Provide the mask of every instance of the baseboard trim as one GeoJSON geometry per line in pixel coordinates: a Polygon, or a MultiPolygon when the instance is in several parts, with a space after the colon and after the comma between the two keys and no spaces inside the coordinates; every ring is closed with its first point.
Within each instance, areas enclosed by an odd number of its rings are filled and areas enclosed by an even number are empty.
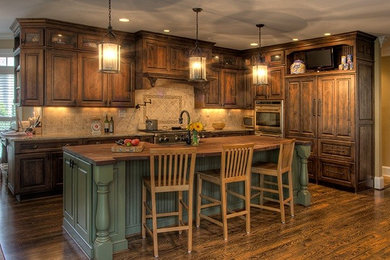
{"type": "Polygon", "coordinates": [[[382,175],[385,176],[389,176],[390,178],[390,167],[388,166],[382,166],[382,175]]]}
{"type": "Polygon", "coordinates": [[[374,180],[374,188],[379,190],[384,189],[384,177],[382,176],[378,177],[375,177],[374,180]]]}

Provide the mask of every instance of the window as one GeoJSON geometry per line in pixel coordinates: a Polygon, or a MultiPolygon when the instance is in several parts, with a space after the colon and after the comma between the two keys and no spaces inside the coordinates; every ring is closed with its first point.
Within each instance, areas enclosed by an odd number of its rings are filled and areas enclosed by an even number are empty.
{"type": "Polygon", "coordinates": [[[15,122],[15,117],[14,96],[14,73],[13,75],[14,58],[9,56],[12,54],[0,54],[0,131],[7,130],[11,128],[11,123],[15,122]]]}

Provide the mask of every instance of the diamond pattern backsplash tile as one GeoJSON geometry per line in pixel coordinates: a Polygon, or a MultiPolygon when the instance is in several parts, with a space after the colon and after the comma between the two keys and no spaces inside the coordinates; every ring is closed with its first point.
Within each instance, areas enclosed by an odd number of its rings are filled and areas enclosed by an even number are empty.
{"type": "Polygon", "coordinates": [[[164,125],[177,125],[178,121],[178,111],[180,112],[182,109],[182,96],[164,95],[144,95],[144,101],[150,101],[153,103],[144,108],[144,120],[148,119],[157,119],[159,124],[164,125]]]}

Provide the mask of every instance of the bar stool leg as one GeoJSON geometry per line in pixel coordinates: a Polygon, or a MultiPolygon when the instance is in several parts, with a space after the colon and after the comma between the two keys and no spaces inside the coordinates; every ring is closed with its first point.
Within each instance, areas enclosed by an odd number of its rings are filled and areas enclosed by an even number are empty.
{"type": "Polygon", "coordinates": [[[228,239],[227,219],[227,202],[226,187],[226,183],[222,182],[221,185],[221,212],[222,216],[223,228],[224,240],[227,241],[228,239]]]}
{"type": "MultiPolygon", "coordinates": [[[[181,226],[183,221],[183,210],[181,202],[182,198],[183,200],[183,195],[181,194],[183,194],[180,190],[178,193],[178,216],[179,226],[181,226]]],[[[182,234],[182,230],[179,230],[179,234],[182,234]]]]}
{"type": "Polygon", "coordinates": [[[142,237],[143,239],[146,238],[146,231],[145,227],[146,223],[146,209],[145,205],[146,201],[146,188],[143,182],[142,185],[142,224],[141,222],[142,237]]]}
{"type": "Polygon", "coordinates": [[[294,209],[293,192],[292,177],[292,173],[290,170],[288,173],[289,189],[289,195],[291,199],[289,203],[290,203],[290,209],[291,217],[294,217],[294,209]]]}
{"type": "Polygon", "coordinates": [[[250,205],[251,189],[250,185],[251,185],[250,179],[247,179],[245,182],[245,207],[247,212],[246,215],[246,231],[248,235],[250,232],[250,205]]]}
{"type": "Polygon", "coordinates": [[[199,228],[200,226],[200,219],[201,205],[202,200],[200,194],[201,196],[202,186],[202,181],[199,174],[197,176],[197,200],[196,217],[196,227],[199,228]]]}
{"type": "MultiPolygon", "coordinates": [[[[263,188],[264,188],[264,175],[262,174],[261,173],[259,177],[260,181],[260,187],[263,188]]],[[[263,205],[264,203],[264,192],[262,189],[260,192],[260,205],[263,205]]]]}
{"type": "Polygon", "coordinates": [[[283,187],[282,178],[282,174],[278,174],[277,177],[278,186],[279,200],[280,206],[281,220],[284,225],[285,222],[285,215],[284,204],[283,187]]]}
{"type": "Polygon", "coordinates": [[[153,237],[154,255],[156,257],[158,257],[158,239],[157,234],[158,236],[157,229],[157,219],[156,200],[156,195],[152,187],[151,195],[152,211],[152,225],[153,225],[152,229],[153,237]]]}
{"type": "Polygon", "coordinates": [[[192,249],[192,232],[193,214],[193,190],[190,189],[188,192],[188,209],[189,207],[188,214],[188,253],[191,253],[192,249]]]}

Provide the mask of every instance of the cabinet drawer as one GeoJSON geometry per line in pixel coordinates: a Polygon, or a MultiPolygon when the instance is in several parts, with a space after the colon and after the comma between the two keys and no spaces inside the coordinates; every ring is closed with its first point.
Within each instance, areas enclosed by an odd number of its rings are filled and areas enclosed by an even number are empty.
{"type": "Polygon", "coordinates": [[[325,181],[343,185],[351,186],[353,178],[354,172],[354,165],[350,163],[346,162],[341,162],[328,160],[324,160],[320,159],[319,162],[319,166],[320,180],[324,180],[325,181]]]}
{"type": "Polygon", "coordinates": [[[15,153],[28,153],[32,152],[51,151],[58,151],[62,149],[62,147],[72,145],[77,145],[81,144],[81,141],[77,140],[68,140],[70,141],[49,142],[30,142],[16,143],[15,146],[15,153]]]}
{"type": "Polygon", "coordinates": [[[331,141],[323,140],[319,140],[319,156],[322,157],[328,157],[335,158],[343,160],[348,160],[353,161],[355,156],[354,155],[354,143],[349,142],[331,141]]]}

